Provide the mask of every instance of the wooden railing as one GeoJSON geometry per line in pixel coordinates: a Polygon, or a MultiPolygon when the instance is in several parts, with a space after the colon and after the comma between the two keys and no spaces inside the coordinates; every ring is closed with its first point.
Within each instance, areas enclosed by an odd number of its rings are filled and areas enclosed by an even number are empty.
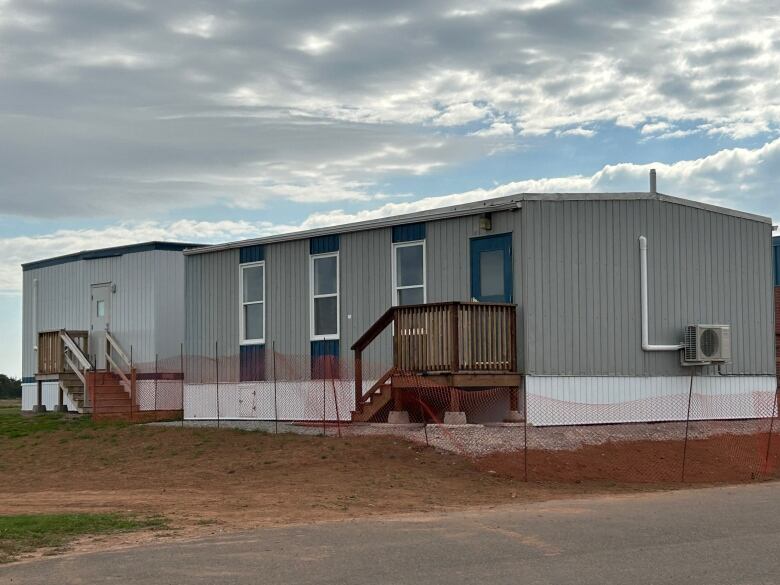
{"type": "Polygon", "coordinates": [[[448,373],[469,372],[484,373],[517,372],[516,307],[510,304],[463,302],[448,302],[394,307],[385,312],[353,345],[355,364],[355,381],[356,403],[361,403],[364,398],[362,390],[362,353],[378,335],[390,325],[394,325],[393,346],[393,366],[396,371],[423,373],[448,373]]]}
{"type": "Polygon", "coordinates": [[[82,354],[86,354],[88,339],[88,333],[84,331],[51,330],[38,333],[38,364],[37,373],[43,375],[52,375],[66,373],[69,369],[66,359],[66,343],[63,336],[65,336],[80,350],[82,354]]]}
{"type": "Polygon", "coordinates": [[[133,362],[132,351],[129,357],[125,351],[109,331],[105,331],[105,337],[106,345],[105,350],[106,368],[108,372],[115,372],[125,386],[131,398],[131,404],[135,405],[136,391],[136,369],[133,362]]]}

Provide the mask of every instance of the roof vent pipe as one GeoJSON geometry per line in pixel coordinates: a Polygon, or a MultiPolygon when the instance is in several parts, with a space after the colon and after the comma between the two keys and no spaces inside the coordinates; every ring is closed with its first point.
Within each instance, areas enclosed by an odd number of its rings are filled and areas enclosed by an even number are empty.
{"type": "MultiPolygon", "coordinates": [[[[647,240],[645,236],[640,236],[639,239],[641,275],[641,321],[642,349],[645,351],[676,351],[684,348],[683,344],[669,345],[650,345],[649,340],[648,295],[647,264],[647,240]]],[[[651,170],[651,178],[654,178],[654,174],[651,170]]]]}
{"type": "Polygon", "coordinates": [[[653,194],[657,193],[656,182],[656,171],[655,169],[651,169],[649,173],[649,191],[652,195],[653,194]]]}

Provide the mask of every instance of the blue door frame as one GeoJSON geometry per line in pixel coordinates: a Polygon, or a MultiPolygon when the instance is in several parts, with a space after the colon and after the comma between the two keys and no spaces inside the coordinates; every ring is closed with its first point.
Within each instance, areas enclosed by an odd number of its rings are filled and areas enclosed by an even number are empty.
{"type": "Polygon", "coordinates": [[[512,252],[512,233],[508,233],[474,238],[470,240],[471,292],[471,298],[481,302],[502,302],[511,303],[513,299],[512,252]],[[488,291],[488,294],[483,294],[482,287],[482,253],[492,253],[493,261],[500,255],[500,259],[503,269],[503,293],[496,291],[488,291]]]}

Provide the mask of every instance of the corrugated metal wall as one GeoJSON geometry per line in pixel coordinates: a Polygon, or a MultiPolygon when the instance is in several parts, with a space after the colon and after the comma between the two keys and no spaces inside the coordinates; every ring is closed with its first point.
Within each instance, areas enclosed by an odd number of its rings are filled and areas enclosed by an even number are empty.
{"type": "MultiPolygon", "coordinates": [[[[341,236],[340,253],[341,305],[341,356],[348,359],[351,364],[352,356],[351,345],[392,305],[392,228],[350,233],[341,236]]],[[[390,327],[372,343],[362,358],[369,369],[372,365],[390,367],[392,363],[392,339],[390,327]]]]}
{"type": "MultiPolygon", "coordinates": [[[[268,324],[266,333],[267,349],[271,350],[270,343],[275,341],[275,348],[278,353],[294,356],[300,361],[299,370],[307,372],[310,368],[309,364],[310,348],[309,304],[309,240],[301,240],[281,243],[265,246],[266,272],[266,316],[268,324]]],[[[236,304],[239,297],[235,297],[236,304]]]]}
{"type": "Polygon", "coordinates": [[[116,292],[112,297],[110,327],[118,341],[129,352],[132,345],[135,362],[154,362],[155,352],[178,353],[179,343],[175,338],[184,338],[182,303],[184,262],[181,252],[163,251],[148,251],[119,256],[73,262],[25,271],[23,275],[23,377],[30,377],[36,373],[32,316],[33,279],[38,278],[37,331],[61,329],[89,330],[90,288],[91,284],[112,283],[116,284],[116,292]],[[165,330],[165,334],[159,337],[156,332],[165,330]]]}
{"type": "Polygon", "coordinates": [[[429,302],[462,301],[469,301],[471,297],[470,276],[470,238],[505,233],[512,233],[513,258],[513,300],[517,304],[518,368],[522,371],[524,367],[524,313],[522,301],[522,256],[520,252],[521,238],[521,213],[520,209],[516,211],[500,211],[492,214],[492,228],[489,232],[480,228],[478,215],[468,216],[431,222],[427,223],[427,293],[429,302]]]}
{"type": "Polygon", "coordinates": [[[523,208],[522,250],[524,271],[523,303],[525,310],[526,371],[535,374],[606,375],[687,375],[691,371],[679,365],[678,352],[647,353],[641,350],[641,333],[638,236],[648,237],[650,343],[666,344],[680,341],[682,328],[689,323],[724,323],[732,325],[733,363],[723,369],[726,374],[774,374],[771,307],[770,245],[770,225],[681,205],[651,200],[613,200],[609,201],[526,201],[523,208]]]}
{"type": "MultiPolygon", "coordinates": [[[[186,372],[188,381],[212,381],[215,376],[214,364],[205,360],[197,360],[192,356],[214,357],[218,347],[219,355],[239,356],[239,313],[238,308],[239,290],[239,250],[234,249],[218,253],[189,256],[185,257],[186,271],[185,305],[186,311],[185,336],[186,372]]],[[[221,379],[238,381],[239,373],[237,356],[232,362],[223,362],[220,373],[221,379]]]]}

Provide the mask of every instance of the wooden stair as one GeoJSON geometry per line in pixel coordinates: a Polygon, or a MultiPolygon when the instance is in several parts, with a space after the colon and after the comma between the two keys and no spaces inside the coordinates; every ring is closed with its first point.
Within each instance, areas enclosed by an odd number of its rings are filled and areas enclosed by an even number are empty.
{"type": "Polygon", "coordinates": [[[352,411],[351,416],[352,422],[372,422],[382,409],[388,405],[393,399],[393,387],[392,382],[394,369],[390,369],[364,394],[361,401],[356,404],[356,410],[352,411]]]}
{"type": "Polygon", "coordinates": [[[92,399],[91,412],[96,416],[122,417],[138,410],[132,403],[130,395],[122,384],[119,376],[109,372],[97,371],[90,375],[90,391],[92,399]]]}
{"type": "Polygon", "coordinates": [[[84,387],[81,381],[75,373],[71,372],[59,373],[58,383],[60,388],[64,394],[68,396],[76,407],[76,411],[81,414],[90,412],[90,408],[85,405],[84,387]]]}

